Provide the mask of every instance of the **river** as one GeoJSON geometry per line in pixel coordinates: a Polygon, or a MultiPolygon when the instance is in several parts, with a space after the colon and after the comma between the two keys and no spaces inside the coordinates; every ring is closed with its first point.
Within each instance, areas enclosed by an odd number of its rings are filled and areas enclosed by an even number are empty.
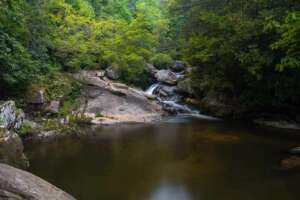
{"type": "Polygon", "coordinates": [[[286,131],[265,129],[246,124],[217,121],[208,121],[181,116],[167,119],[162,122],[151,124],[132,124],[93,128],[85,128],[85,136],[68,137],[47,142],[35,141],[29,141],[25,143],[25,150],[31,164],[28,170],[64,190],[80,200],[270,200],[298,200],[300,196],[299,184],[300,180],[300,171],[282,171],[278,169],[278,164],[281,159],[289,156],[283,151],[300,143],[300,138],[286,131]]]}

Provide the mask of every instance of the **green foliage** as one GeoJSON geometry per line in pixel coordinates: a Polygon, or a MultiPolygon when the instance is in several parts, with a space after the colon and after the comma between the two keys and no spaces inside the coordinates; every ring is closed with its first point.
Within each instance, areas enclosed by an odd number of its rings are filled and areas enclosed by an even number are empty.
{"type": "MultiPolygon", "coordinates": [[[[294,11],[300,9],[300,3],[291,0],[271,2],[267,0],[242,2],[233,0],[225,1],[214,0],[210,1],[201,0],[197,0],[194,5],[185,7],[187,13],[184,17],[184,25],[181,34],[181,42],[183,58],[195,66],[192,76],[193,80],[193,85],[197,93],[200,98],[213,90],[217,94],[225,94],[232,99],[238,99],[240,104],[256,107],[273,107],[295,106],[300,104],[300,85],[298,81],[300,77],[299,62],[299,57],[300,53],[299,44],[300,35],[299,12],[294,11]]],[[[181,6],[189,1],[177,1],[181,6]]]]}
{"type": "Polygon", "coordinates": [[[104,117],[105,116],[101,113],[96,113],[95,117],[98,118],[104,117]]]}
{"type": "Polygon", "coordinates": [[[160,69],[164,69],[169,67],[172,63],[172,58],[167,54],[159,53],[157,54],[156,54],[152,57],[150,61],[156,68],[160,69]]]}
{"type": "Polygon", "coordinates": [[[22,125],[18,131],[18,133],[21,137],[25,137],[28,136],[34,132],[34,128],[30,122],[25,121],[22,125]]]}

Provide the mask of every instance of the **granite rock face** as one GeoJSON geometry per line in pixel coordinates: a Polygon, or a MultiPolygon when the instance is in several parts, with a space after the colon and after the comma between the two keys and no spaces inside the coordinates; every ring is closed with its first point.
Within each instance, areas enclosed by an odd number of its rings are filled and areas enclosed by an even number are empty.
{"type": "Polygon", "coordinates": [[[25,171],[3,164],[0,164],[0,199],[5,200],[74,200],[74,198],[68,194],[58,188],[36,176],[25,171]]]}
{"type": "Polygon", "coordinates": [[[22,124],[25,117],[25,115],[23,111],[19,109],[17,109],[14,101],[7,101],[0,103],[0,128],[11,129],[13,128],[16,129],[20,128],[22,124]]]}

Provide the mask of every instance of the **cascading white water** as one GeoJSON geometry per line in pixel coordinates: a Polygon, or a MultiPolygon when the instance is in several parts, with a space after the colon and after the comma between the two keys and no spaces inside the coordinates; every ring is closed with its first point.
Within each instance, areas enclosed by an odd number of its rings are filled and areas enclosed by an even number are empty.
{"type": "MultiPolygon", "coordinates": [[[[178,115],[185,116],[192,116],[192,117],[204,119],[209,120],[219,120],[216,118],[204,115],[201,114],[198,110],[192,109],[189,106],[179,103],[181,99],[181,96],[177,94],[175,93],[177,92],[171,92],[171,95],[169,92],[168,96],[160,96],[160,94],[156,95],[155,94],[156,99],[168,109],[171,108],[171,110],[174,110],[178,115]]],[[[145,95],[154,96],[155,92],[162,87],[162,88],[166,87],[164,84],[160,83],[156,83],[152,85],[143,93],[147,94],[145,95]]],[[[179,77],[184,76],[183,73],[178,73],[175,75],[179,77]]],[[[166,86],[169,87],[171,86],[166,86]]]]}
{"type": "Polygon", "coordinates": [[[188,106],[180,104],[174,101],[162,101],[163,104],[170,106],[174,108],[179,111],[182,111],[188,113],[195,114],[199,114],[199,111],[197,110],[193,110],[188,107],[188,106]]]}
{"type": "Polygon", "coordinates": [[[148,95],[153,95],[155,91],[155,90],[161,85],[157,83],[152,85],[144,92],[148,95]]]}

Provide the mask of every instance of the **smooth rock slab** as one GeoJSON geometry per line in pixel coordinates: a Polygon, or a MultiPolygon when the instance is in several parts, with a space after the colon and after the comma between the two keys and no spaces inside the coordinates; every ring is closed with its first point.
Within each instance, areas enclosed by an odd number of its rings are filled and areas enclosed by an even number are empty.
{"type": "Polygon", "coordinates": [[[74,200],[75,198],[49,183],[34,175],[25,171],[3,164],[0,164],[0,199],[7,200],[66,200],[74,200]]]}

